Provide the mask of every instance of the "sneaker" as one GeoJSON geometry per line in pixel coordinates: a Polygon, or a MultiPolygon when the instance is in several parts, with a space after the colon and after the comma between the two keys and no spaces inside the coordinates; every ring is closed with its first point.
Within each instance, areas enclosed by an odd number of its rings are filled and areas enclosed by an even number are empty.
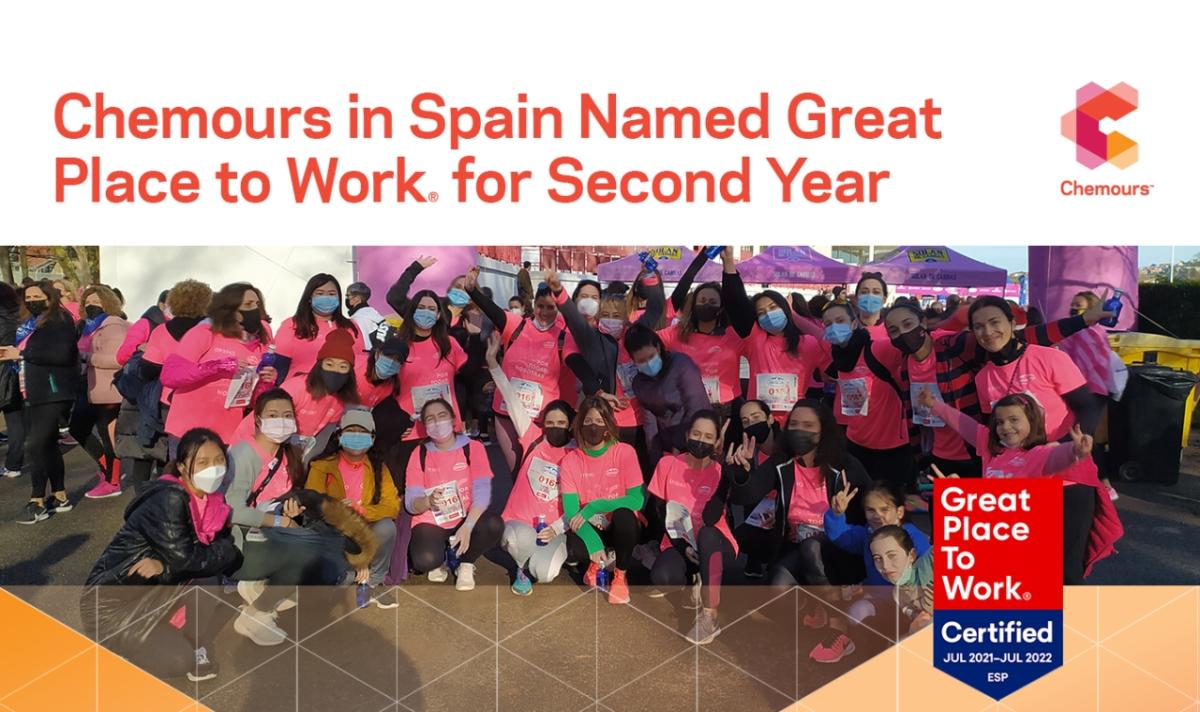
{"type": "Polygon", "coordinates": [[[668,595],[668,592],[663,589],[655,588],[648,593],[648,597],[652,599],[659,599],[664,597],[668,595]]]}
{"type": "Polygon", "coordinates": [[[695,624],[687,635],[688,640],[698,645],[705,645],[712,642],[721,631],[715,615],[711,615],[702,611],[697,617],[695,624]]]}
{"type": "Polygon", "coordinates": [[[275,612],[258,612],[251,605],[241,606],[240,613],[234,622],[234,628],[236,632],[250,639],[256,644],[262,646],[274,646],[284,643],[287,637],[286,632],[277,626],[275,612]]]}
{"type": "Polygon", "coordinates": [[[588,567],[583,577],[583,580],[586,586],[590,588],[596,588],[597,576],[599,568],[595,562],[590,562],[588,567]]]}
{"type": "Polygon", "coordinates": [[[817,603],[815,609],[805,614],[803,621],[804,625],[809,628],[816,629],[823,628],[828,625],[828,612],[823,604],[817,603]]]}
{"type": "Polygon", "coordinates": [[[459,565],[456,575],[455,589],[458,591],[472,591],[475,587],[475,581],[474,577],[476,565],[464,562],[459,565]]]}
{"type": "Polygon", "coordinates": [[[276,613],[284,612],[293,609],[298,605],[294,595],[285,597],[279,600],[274,609],[276,613]]]}
{"type": "Polygon", "coordinates": [[[532,593],[533,583],[523,569],[518,571],[516,578],[511,588],[513,593],[520,596],[527,596],[532,593]]]}
{"type": "Polygon", "coordinates": [[[1109,497],[1111,501],[1117,501],[1119,497],[1118,493],[1109,481],[1105,480],[1103,483],[1109,497]]]}
{"type": "Polygon", "coordinates": [[[3,477],[11,479],[20,477],[22,474],[21,470],[15,470],[5,469],[3,473],[3,477]]]}
{"type": "Polygon", "coordinates": [[[689,586],[689,601],[682,606],[690,610],[697,610],[702,608],[702,583],[697,579],[693,584],[689,586]]]}
{"type": "Polygon", "coordinates": [[[50,514],[70,512],[73,508],[73,505],[69,499],[59,499],[54,494],[45,499],[45,507],[50,514]]]}
{"type": "Polygon", "coordinates": [[[751,562],[747,564],[743,575],[748,579],[754,579],[756,580],[764,578],[766,566],[760,562],[751,562]]]}
{"type": "Polygon", "coordinates": [[[71,447],[78,446],[79,442],[74,438],[64,429],[60,429],[60,434],[59,443],[62,445],[71,447]]]}
{"type": "Polygon", "coordinates": [[[102,479],[99,483],[85,494],[85,498],[98,499],[120,496],[123,492],[119,485],[109,483],[107,480],[102,479]]]}
{"type": "Polygon", "coordinates": [[[429,571],[427,575],[429,582],[434,583],[441,583],[447,581],[449,577],[449,569],[447,565],[443,564],[437,568],[429,571]]]}
{"type": "Polygon", "coordinates": [[[855,647],[853,641],[843,633],[839,633],[832,639],[817,644],[810,653],[810,657],[814,662],[830,664],[838,662],[844,657],[854,652],[855,647]]]}
{"type": "Polygon", "coordinates": [[[613,571],[608,593],[608,603],[616,605],[630,603],[630,595],[625,572],[618,569],[613,571]]]}
{"type": "Polygon", "coordinates": [[[370,600],[373,603],[379,608],[385,610],[393,609],[399,607],[399,603],[391,588],[384,586],[377,586],[370,600]]]}
{"type": "Polygon", "coordinates": [[[265,580],[256,580],[254,581],[238,581],[236,588],[239,595],[247,605],[251,605],[261,596],[265,589],[265,580]]]}
{"type": "Polygon", "coordinates": [[[49,517],[49,513],[45,506],[32,501],[29,501],[16,521],[19,524],[34,524],[43,521],[49,517]]]}
{"type": "Polygon", "coordinates": [[[217,676],[218,668],[217,664],[207,656],[207,652],[205,647],[196,648],[196,661],[195,670],[187,673],[187,679],[195,683],[212,679],[217,676]]]}

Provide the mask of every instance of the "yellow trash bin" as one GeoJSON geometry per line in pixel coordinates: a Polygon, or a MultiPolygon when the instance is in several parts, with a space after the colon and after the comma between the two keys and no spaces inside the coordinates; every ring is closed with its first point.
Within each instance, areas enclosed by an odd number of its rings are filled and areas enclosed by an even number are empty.
{"type": "MultiPolygon", "coordinates": [[[[1124,363],[1155,363],[1167,367],[1200,374],[1200,340],[1182,340],[1160,335],[1134,332],[1108,334],[1109,343],[1124,363]]],[[[1200,385],[1196,386],[1186,404],[1183,437],[1183,446],[1187,446],[1192,421],[1200,394],[1200,385]]]]}

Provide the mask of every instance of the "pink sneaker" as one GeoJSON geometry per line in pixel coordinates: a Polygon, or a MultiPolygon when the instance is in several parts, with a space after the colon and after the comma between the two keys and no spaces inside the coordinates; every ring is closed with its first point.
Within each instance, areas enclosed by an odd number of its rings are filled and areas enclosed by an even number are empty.
{"type": "Polygon", "coordinates": [[[86,498],[96,499],[120,496],[122,493],[121,487],[110,483],[102,479],[101,482],[85,494],[86,498]]]}
{"type": "Polygon", "coordinates": [[[815,609],[805,614],[803,622],[806,627],[816,629],[825,628],[828,624],[828,612],[825,606],[820,603],[816,603],[815,609]]]}
{"type": "Polygon", "coordinates": [[[831,641],[824,641],[816,645],[810,653],[810,658],[816,662],[829,664],[838,662],[844,657],[854,652],[855,647],[853,642],[846,634],[839,634],[831,641]]]}

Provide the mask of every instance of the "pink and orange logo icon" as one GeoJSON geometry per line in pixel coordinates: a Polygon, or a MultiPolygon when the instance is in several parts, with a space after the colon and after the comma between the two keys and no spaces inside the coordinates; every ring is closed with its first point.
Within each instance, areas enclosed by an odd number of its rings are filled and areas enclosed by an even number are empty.
{"type": "Polygon", "coordinates": [[[1124,82],[1106,89],[1093,82],[1078,89],[1076,93],[1076,108],[1062,116],[1062,135],[1076,144],[1077,161],[1093,170],[1106,162],[1123,169],[1138,161],[1138,143],[1116,130],[1106,134],[1100,130],[1100,122],[1104,119],[1118,120],[1138,108],[1138,91],[1124,82]]]}

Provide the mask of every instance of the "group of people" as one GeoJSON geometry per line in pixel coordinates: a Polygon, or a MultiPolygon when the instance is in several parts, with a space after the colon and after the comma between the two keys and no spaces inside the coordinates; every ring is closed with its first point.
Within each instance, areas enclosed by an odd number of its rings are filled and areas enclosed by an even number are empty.
{"type": "MultiPolygon", "coordinates": [[[[318,273],[309,280],[293,314],[275,326],[259,289],[247,282],[212,288],[190,278],[176,284],[136,322],[128,324],[114,291],[98,284],[83,290],[78,321],[52,283],[29,284],[19,293],[16,338],[0,355],[17,367],[20,397],[5,412],[12,440],[16,412],[34,490],[21,522],[33,524],[68,510],[57,427],[64,419],[100,467],[95,497],[121,493],[121,479],[137,486],[122,526],[86,581],[97,619],[129,613],[111,584],[235,581],[244,605],[233,627],[260,646],[284,642],[277,613],[295,605],[288,586],[355,583],[382,609],[399,605],[388,587],[416,575],[471,591],[479,558],[487,554],[509,565],[514,594],[525,596],[569,569],[616,605],[630,601],[629,571],[646,568],[654,597],[684,593],[681,604],[697,610],[689,639],[703,645],[720,634],[721,588],[727,582],[817,586],[832,602],[843,585],[872,584],[841,615],[831,606],[810,605],[803,623],[829,632],[809,653],[816,662],[834,663],[854,650],[852,625],[902,616],[905,632],[928,624],[933,609],[930,537],[905,517],[927,477],[1055,477],[1064,486],[1064,583],[1080,583],[1122,532],[1097,467],[1096,431],[1111,389],[1102,375],[1081,372],[1069,349],[1093,350],[1104,313],[1097,296],[1083,293],[1060,320],[1033,325],[1019,307],[985,296],[933,317],[913,301],[889,299],[889,287],[879,274],[864,274],[851,293],[809,300],[769,290],[750,296],[726,247],[721,282],[693,283],[708,259],[701,253],[668,296],[660,274],[644,269],[631,284],[583,280],[570,293],[553,271],[500,307],[480,285],[477,267],[451,280],[443,294],[411,285],[437,259],[423,256],[407,267],[385,296],[394,318],[370,307],[370,288],[318,273]],[[493,467],[479,429],[487,431],[501,467],[493,467]]],[[[153,626],[136,628],[134,650],[151,638],[176,652],[150,661],[162,674],[215,675],[208,632],[173,622],[196,613],[182,606],[153,626]]]]}

